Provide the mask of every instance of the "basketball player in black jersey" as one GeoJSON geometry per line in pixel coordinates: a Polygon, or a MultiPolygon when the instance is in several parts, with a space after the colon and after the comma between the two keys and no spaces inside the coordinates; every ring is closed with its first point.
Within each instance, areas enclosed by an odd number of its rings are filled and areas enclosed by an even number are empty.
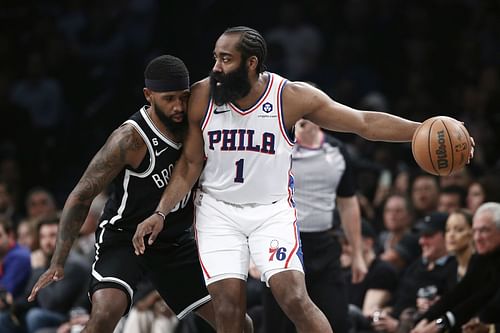
{"type": "MultiPolygon", "coordinates": [[[[92,302],[92,309],[89,322],[83,332],[112,332],[120,319],[130,309],[136,284],[144,276],[148,277],[168,304],[180,319],[192,310],[215,327],[214,314],[211,301],[204,283],[197,255],[197,249],[190,229],[193,219],[193,204],[189,192],[168,216],[158,213],[166,222],[159,239],[148,251],[146,256],[135,256],[131,240],[138,223],[153,213],[165,188],[168,184],[171,172],[181,153],[181,144],[186,126],[185,113],[189,96],[189,76],[187,68],[181,60],[173,56],[165,55],[154,59],[146,66],[144,95],[150,105],[142,108],[116,129],[93,159],[82,177],[67,199],[63,211],[56,249],[49,268],[40,278],[32,290],[29,300],[34,300],[38,291],[47,285],[64,277],[64,264],[88,212],[93,199],[112,183],[112,189],[96,232],[96,255],[92,270],[92,280],[89,292],[92,302]]],[[[251,332],[251,322],[247,316],[247,332],[251,332]]]]}

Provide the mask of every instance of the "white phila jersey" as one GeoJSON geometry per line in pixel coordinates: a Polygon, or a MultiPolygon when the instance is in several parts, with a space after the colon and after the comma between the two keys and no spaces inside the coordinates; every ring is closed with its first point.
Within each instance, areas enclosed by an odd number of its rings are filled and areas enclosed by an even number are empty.
{"type": "Polygon", "coordinates": [[[293,177],[291,171],[291,152],[295,141],[284,127],[282,93],[287,80],[275,74],[267,72],[268,78],[268,84],[263,94],[254,105],[246,110],[242,110],[232,103],[227,103],[219,106],[211,99],[201,126],[203,134],[206,163],[200,179],[200,184],[202,191],[208,193],[216,199],[230,203],[239,204],[271,204],[287,196],[292,204],[293,184],[293,177]]]}

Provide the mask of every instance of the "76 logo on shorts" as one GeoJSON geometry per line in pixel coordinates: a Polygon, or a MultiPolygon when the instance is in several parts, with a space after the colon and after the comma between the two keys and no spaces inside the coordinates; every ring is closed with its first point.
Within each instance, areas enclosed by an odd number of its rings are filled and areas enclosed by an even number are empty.
{"type": "Polygon", "coordinates": [[[285,247],[279,247],[279,242],[276,240],[272,240],[270,244],[269,251],[270,254],[269,261],[274,261],[274,257],[275,258],[280,261],[281,261],[285,260],[287,253],[286,254],[287,250],[285,247]]]}

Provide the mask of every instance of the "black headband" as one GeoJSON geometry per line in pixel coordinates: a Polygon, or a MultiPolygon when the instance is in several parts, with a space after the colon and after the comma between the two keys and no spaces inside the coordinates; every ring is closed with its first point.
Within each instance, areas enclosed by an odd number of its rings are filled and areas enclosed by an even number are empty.
{"type": "Polygon", "coordinates": [[[153,91],[158,92],[179,91],[189,89],[189,79],[188,75],[183,77],[171,77],[167,80],[159,80],[145,79],[145,87],[153,91]]]}

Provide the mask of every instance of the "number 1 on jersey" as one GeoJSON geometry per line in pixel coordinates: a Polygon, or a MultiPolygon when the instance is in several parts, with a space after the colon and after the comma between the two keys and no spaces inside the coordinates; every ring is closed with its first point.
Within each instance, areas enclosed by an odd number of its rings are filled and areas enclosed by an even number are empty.
{"type": "Polygon", "coordinates": [[[244,181],[243,175],[244,159],[241,159],[235,162],[236,168],[236,177],[234,178],[234,182],[239,183],[243,183],[244,181]]]}

